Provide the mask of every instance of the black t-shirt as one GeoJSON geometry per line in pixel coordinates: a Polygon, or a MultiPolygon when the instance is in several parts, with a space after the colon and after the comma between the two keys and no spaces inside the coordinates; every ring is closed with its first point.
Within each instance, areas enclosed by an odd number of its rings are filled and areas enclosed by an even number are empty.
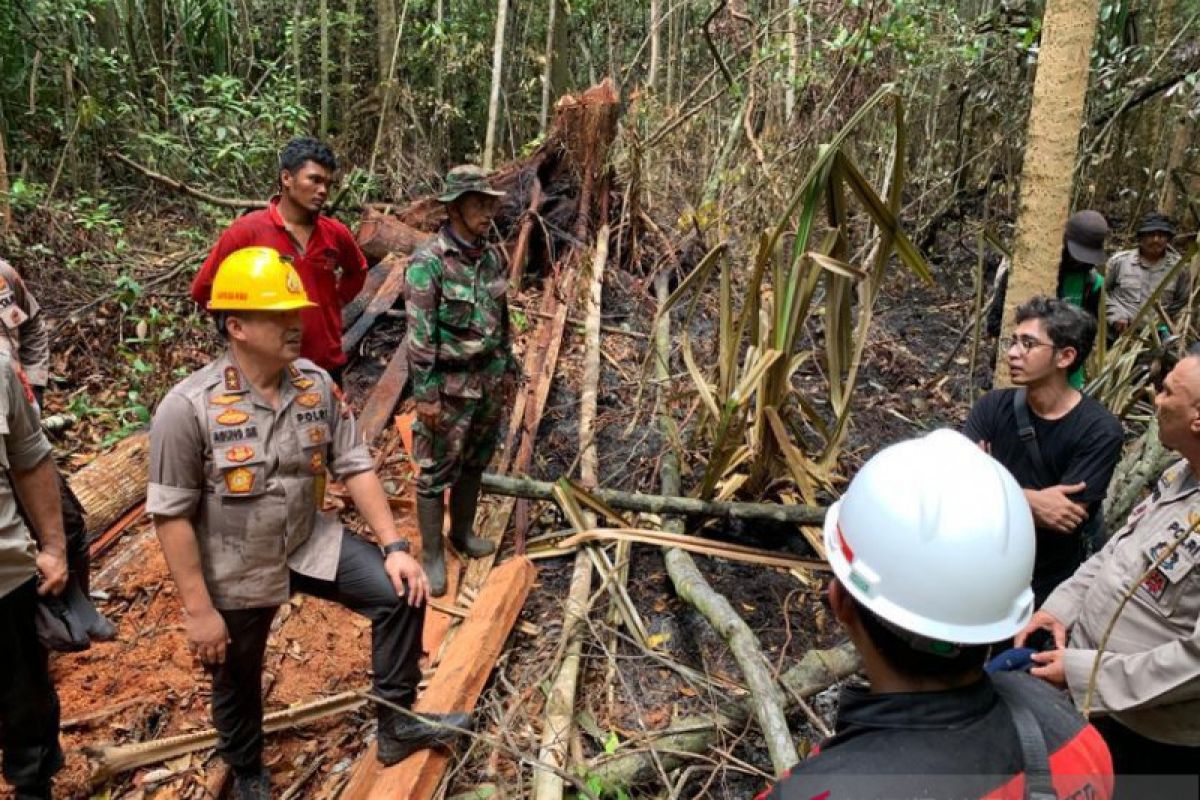
{"type": "MultiPolygon", "coordinates": [[[[1030,409],[1029,414],[1050,482],[1044,484],[1039,480],[1027,447],[1020,439],[1013,404],[1014,389],[1001,389],[988,392],[972,408],[963,432],[971,441],[988,441],[993,456],[1008,469],[1022,488],[1038,490],[1050,486],[1086,483],[1086,489],[1071,498],[1089,505],[1089,522],[1099,511],[1123,445],[1123,430],[1118,420],[1101,404],[1086,394],[1066,416],[1056,420],[1042,419],[1030,409]]],[[[1037,527],[1037,546],[1033,584],[1040,598],[1055,584],[1068,577],[1082,561],[1084,551],[1079,530],[1087,525],[1087,521],[1069,535],[1037,527]]]]}

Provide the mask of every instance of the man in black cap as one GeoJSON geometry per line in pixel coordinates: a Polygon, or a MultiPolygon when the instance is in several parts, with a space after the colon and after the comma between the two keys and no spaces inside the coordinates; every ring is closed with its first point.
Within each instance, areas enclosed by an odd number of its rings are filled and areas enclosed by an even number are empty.
{"type": "MultiPolygon", "coordinates": [[[[1117,336],[1124,332],[1154,292],[1180,261],[1181,255],[1169,246],[1176,231],[1172,222],[1165,214],[1155,211],[1144,216],[1137,230],[1137,248],[1118,252],[1109,260],[1105,275],[1107,290],[1106,314],[1110,331],[1117,336]]],[[[1179,270],[1171,285],[1164,286],[1156,300],[1173,320],[1188,302],[1189,278],[1187,270],[1179,270]]]]}
{"type": "MultiPolygon", "coordinates": [[[[1104,285],[1104,279],[1095,268],[1105,261],[1104,243],[1109,233],[1109,227],[1104,217],[1095,210],[1082,210],[1071,215],[1066,223],[1057,281],[1056,296],[1098,317],[1101,292],[1104,285]]],[[[1006,258],[1001,263],[995,278],[993,300],[988,312],[987,329],[990,336],[999,336],[1000,332],[1010,270],[1010,261],[1006,258]]],[[[1083,364],[1079,363],[1068,376],[1070,385],[1076,389],[1081,389],[1084,381],[1083,364]]]]}

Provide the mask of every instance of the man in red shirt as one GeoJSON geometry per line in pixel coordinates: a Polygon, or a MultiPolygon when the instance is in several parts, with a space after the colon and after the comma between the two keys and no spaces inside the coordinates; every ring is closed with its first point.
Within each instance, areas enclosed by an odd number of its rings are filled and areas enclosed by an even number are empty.
{"type": "Polygon", "coordinates": [[[279,194],[271,199],[267,208],[240,216],[221,236],[193,281],[190,294],[197,303],[208,305],[213,279],[221,262],[234,251],[253,246],[268,246],[291,260],[307,294],[318,307],[303,309],[301,355],[327,370],[339,385],[347,358],[341,347],[342,305],[355,297],[364,285],[367,266],[364,256],[346,225],[321,213],[338,163],[331,147],[313,138],[295,138],[280,151],[279,194]]]}

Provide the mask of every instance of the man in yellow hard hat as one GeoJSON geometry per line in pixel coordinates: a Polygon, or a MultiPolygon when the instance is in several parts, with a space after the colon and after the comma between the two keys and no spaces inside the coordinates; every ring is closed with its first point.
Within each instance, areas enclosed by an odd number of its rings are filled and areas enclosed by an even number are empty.
{"type": "MultiPolygon", "coordinates": [[[[209,305],[229,346],[223,355],[175,386],[158,407],[151,430],[151,463],[147,505],[184,607],[188,643],[213,675],[213,721],[219,735],[217,751],[235,772],[234,798],[267,798],[270,780],[263,767],[261,673],[267,637],[277,608],[296,590],[343,604],[371,620],[374,693],[392,705],[406,708],[412,705],[420,675],[421,634],[429,582],[395,529],[388,503],[350,410],[338,401],[329,373],[299,356],[301,333],[300,310],[312,306],[293,267],[271,248],[245,248],[229,255],[218,268],[209,305]],[[379,548],[345,531],[335,514],[322,510],[327,472],[345,485],[358,510],[379,541],[379,548]]],[[[383,763],[394,763],[419,748],[445,744],[469,721],[466,714],[434,715],[428,720],[380,705],[378,755],[383,763]]]]}

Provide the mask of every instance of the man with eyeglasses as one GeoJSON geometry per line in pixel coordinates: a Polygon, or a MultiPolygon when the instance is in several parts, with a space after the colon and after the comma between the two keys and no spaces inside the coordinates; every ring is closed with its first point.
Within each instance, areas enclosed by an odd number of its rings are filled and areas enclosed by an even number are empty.
{"type": "Polygon", "coordinates": [[[1117,419],[1097,401],[1069,385],[1068,376],[1091,353],[1097,325],[1094,317],[1065,300],[1038,296],[1017,308],[1015,333],[1006,344],[1008,364],[1015,388],[993,390],[982,397],[971,410],[963,432],[1009,469],[1022,488],[1033,513],[1036,529],[1036,554],[1032,585],[1037,606],[1085,560],[1089,542],[1097,542],[1102,524],[1100,509],[1123,444],[1123,431],[1117,419]]]}

